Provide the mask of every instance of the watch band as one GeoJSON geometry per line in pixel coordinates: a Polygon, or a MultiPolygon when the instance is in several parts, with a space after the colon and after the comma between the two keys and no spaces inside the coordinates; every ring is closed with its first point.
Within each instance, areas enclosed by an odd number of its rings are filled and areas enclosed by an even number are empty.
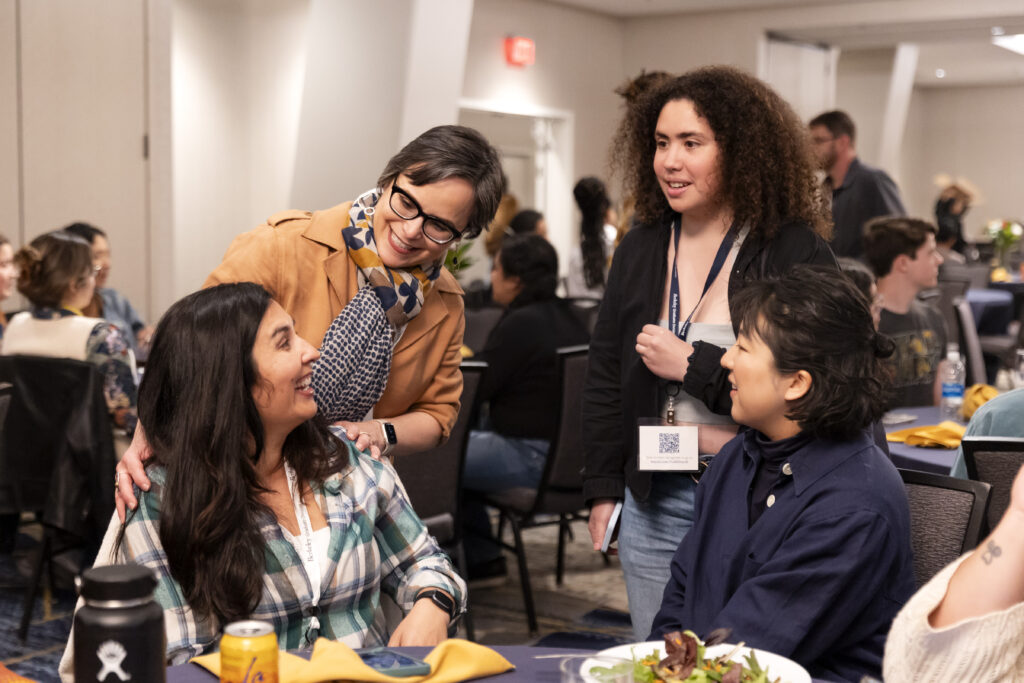
{"type": "Polygon", "coordinates": [[[396,432],[393,424],[382,419],[374,419],[381,427],[385,445],[384,449],[382,451],[382,455],[387,453],[398,441],[396,432]]]}
{"type": "Polygon", "coordinates": [[[437,589],[429,589],[421,592],[416,596],[415,601],[423,599],[429,599],[438,607],[446,612],[449,616],[450,621],[454,620],[457,615],[458,609],[455,600],[444,592],[437,589]]]}

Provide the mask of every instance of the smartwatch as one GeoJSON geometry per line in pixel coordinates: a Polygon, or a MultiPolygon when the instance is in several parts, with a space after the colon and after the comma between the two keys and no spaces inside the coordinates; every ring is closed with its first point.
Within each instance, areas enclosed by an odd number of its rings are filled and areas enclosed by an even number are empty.
{"type": "Polygon", "coordinates": [[[457,615],[457,606],[453,598],[440,590],[434,589],[429,589],[421,592],[416,596],[415,601],[423,599],[430,599],[433,604],[446,612],[449,616],[449,622],[453,621],[457,615]]]}
{"type": "Polygon", "coordinates": [[[392,446],[398,443],[396,431],[393,424],[381,419],[374,420],[380,424],[385,438],[386,447],[382,452],[382,454],[390,450],[392,446]]]}

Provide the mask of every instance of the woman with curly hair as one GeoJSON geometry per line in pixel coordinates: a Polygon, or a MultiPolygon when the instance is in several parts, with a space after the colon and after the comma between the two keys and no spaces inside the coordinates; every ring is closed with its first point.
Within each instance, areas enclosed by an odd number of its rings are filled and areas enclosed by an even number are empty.
{"type": "Polygon", "coordinates": [[[590,362],[583,403],[585,453],[584,492],[591,505],[590,530],[596,549],[601,544],[616,501],[623,501],[620,550],[635,634],[646,637],[668,579],[670,558],[692,523],[696,455],[713,456],[735,433],[727,378],[718,361],[735,340],[729,301],[744,283],[784,272],[797,263],[837,264],[825,240],[830,224],[815,175],[815,162],[804,125],[785,101],[758,79],[731,67],[711,66],[688,72],[653,89],[627,110],[613,143],[612,162],[625,180],[625,193],[635,196],[639,227],[628,233],[616,251],[590,349],[590,362]],[[697,446],[666,462],[659,454],[638,453],[639,430],[652,421],[697,426],[697,446]]]}

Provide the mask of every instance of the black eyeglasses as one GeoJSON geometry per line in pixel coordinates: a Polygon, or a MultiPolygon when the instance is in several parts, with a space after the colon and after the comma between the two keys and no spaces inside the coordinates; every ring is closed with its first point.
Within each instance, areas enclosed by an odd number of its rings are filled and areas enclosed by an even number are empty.
{"type": "Polygon", "coordinates": [[[396,183],[393,183],[389,201],[389,205],[393,212],[404,220],[411,220],[423,216],[421,230],[426,237],[437,244],[446,244],[460,237],[461,233],[449,221],[424,213],[419,203],[396,183]]]}

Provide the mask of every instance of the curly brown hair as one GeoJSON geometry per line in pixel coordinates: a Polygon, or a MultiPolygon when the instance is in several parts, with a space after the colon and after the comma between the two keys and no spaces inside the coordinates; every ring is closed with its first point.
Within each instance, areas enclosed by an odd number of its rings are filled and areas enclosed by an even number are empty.
{"type": "Polygon", "coordinates": [[[810,144],[807,129],[789,105],[766,84],[742,71],[728,66],[709,66],[692,71],[670,80],[647,93],[628,109],[616,133],[610,154],[612,167],[623,180],[625,193],[636,197],[637,215],[641,222],[652,225],[664,223],[671,219],[672,211],[660,187],[653,169],[656,123],[664,105],[671,101],[685,99],[692,102],[697,113],[707,121],[718,144],[721,182],[718,196],[731,210],[737,224],[746,225],[771,237],[782,223],[791,220],[805,220],[823,239],[830,237],[831,221],[815,172],[817,166],[810,144]]]}

